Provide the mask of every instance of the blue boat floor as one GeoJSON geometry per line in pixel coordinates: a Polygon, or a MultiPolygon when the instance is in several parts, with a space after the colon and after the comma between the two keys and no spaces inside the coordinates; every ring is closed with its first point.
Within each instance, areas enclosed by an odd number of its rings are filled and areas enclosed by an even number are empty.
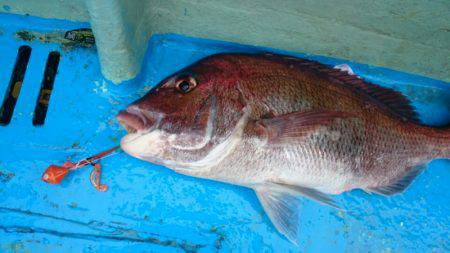
{"type": "MultiPolygon", "coordinates": [[[[109,191],[102,193],[93,188],[89,181],[89,167],[72,173],[61,185],[49,185],[40,180],[43,170],[52,163],[61,164],[67,159],[77,160],[116,145],[124,133],[115,120],[114,115],[130,102],[143,95],[150,87],[177,70],[210,54],[221,52],[255,52],[268,51],[291,54],[275,50],[238,45],[231,43],[195,39],[171,34],[151,36],[141,75],[118,86],[102,78],[95,48],[67,48],[54,41],[36,38],[25,41],[16,36],[17,31],[30,31],[45,34],[60,34],[64,31],[88,26],[88,24],[23,16],[0,14],[0,97],[4,94],[10,78],[18,48],[22,45],[31,45],[32,54],[11,123],[0,128],[0,252],[115,252],[218,251],[285,252],[289,251],[314,252],[449,252],[450,186],[450,162],[442,160],[433,162],[405,193],[389,198],[354,191],[333,197],[346,211],[336,210],[305,199],[301,199],[300,245],[294,246],[275,230],[251,190],[221,183],[179,175],[163,167],[140,161],[124,154],[113,156],[103,161],[102,181],[109,186],[109,191]],[[31,123],[48,53],[55,49],[62,54],[45,124],[39,128],[31,123]]],[[[318,60],[328,64],[347,63],[361,76],[375,83],[401,91],[412,100],[425,123],[437,125],[450,122],[450,84],[439,81],[389,70],[341,60],[304,54],[292,54],[318,60]]]]}

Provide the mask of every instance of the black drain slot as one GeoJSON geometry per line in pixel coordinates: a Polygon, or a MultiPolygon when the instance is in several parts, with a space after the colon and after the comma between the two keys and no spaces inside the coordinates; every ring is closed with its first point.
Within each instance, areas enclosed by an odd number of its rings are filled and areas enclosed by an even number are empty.
{"type": "Polygon", "coordinates": [[[33,120],[33,125],[39,126],[44,124],[47,112],[51,94],[53,88],[55,77],[57,73],[60,57],[60,52],[54,51],[49,54],[47,61],[41,86],[35,109],[33,120]]]}
{"type": "Polygon", "coordinates": [[[10,123],[14,110],[21,88],[31,53],[31,47],[27,46],[21,46],[18,51],[18,53],[14,68],[11,77],[8,88],[5,95],[2,105],[0,109],[0,125],[6,125],[10,123]]]}

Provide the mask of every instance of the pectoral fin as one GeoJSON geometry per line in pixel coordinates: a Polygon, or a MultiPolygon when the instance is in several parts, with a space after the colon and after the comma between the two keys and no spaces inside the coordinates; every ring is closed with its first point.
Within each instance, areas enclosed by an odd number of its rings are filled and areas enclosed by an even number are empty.
{"type": "Polygon", "coordinates": [[[278,183],[265,183],[265,184],[254,187],[259,200],[270,219],[277,230],[292,242],[297,245],[299,224],[299,201],[298,197],[301,195],[333,207],[338,208],[338,207],[333,200],[324,194],[316,190],[310,188],[278,183]]]}
{"type": "Polygon", "coordinates": [[[269,143],[289,142],[302,137],[310,133],[312,133],[320,127],[329,125],[335,121],[333,120],[351,117],[350,113],[335,111],[308,111],[306,112],[297,112],[260,120],[256,124],[259,128],[257,133],[268,140],[269,143]]]}
{"type": "Polygon", "coordinates": [[[388,196],[403,192],[422,171],[426,169],[427,165],[421,165],[414,167],[410,168],[408,172],[402,177],[388,185],[368,189],[369,192],[373,192],[382,195],[388,196]]]}

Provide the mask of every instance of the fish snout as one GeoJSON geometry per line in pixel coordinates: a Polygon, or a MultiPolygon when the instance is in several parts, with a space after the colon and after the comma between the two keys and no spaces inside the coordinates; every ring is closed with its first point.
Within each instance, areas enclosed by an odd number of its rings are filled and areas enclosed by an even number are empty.
{"type": "Polygon", "coordinates": [[[139,107],[135,105],[130,105],[126,110],[122,110],[117,114],[116,119],[118,120],[119,124],[123,126],[129,133],[134,133],[144,131],[146,131],[150,129],[154,126],[157,119],[151,117],[149,113],[143,113],[139,107]]]}

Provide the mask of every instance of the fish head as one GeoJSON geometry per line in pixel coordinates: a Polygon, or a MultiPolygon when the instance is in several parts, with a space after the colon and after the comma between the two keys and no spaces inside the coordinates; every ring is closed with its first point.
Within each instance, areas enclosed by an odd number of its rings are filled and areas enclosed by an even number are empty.
{"type": "Polygon", "coordinates": [[[117,115],[117,120],[129,133],[121,139],[121,146],[124,151],[133,156],[147,161],[164,165],[175,170],[191,170],[207,167],[221,155],[218,151],[218,147],[234,130],[243,114],[244,103],[236,88],[230,81],[229,74],[231,69],[227,69],[225,64],[218,65],[214,57],[199,62],[170,76],[157,85],[143,97],[130,105],[117,115]]]}

